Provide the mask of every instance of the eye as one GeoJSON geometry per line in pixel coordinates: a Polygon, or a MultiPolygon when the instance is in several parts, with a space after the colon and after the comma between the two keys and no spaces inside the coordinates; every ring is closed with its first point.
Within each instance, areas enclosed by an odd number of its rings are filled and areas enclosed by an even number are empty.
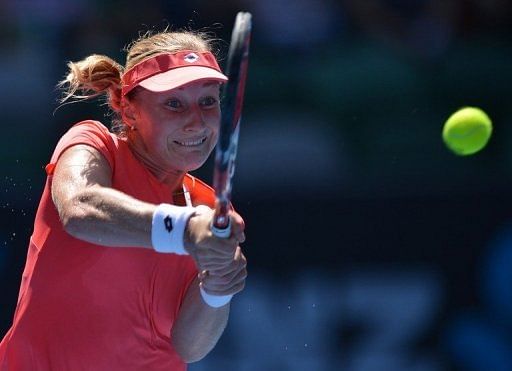
{"type": "Polygon", "coordinates": [[[182,103],[179,99],[175,98],[170,98],[166,103],[166,105],[170,108],[174,110],[180,110],[183,108],[183,104],[182,103]]]}
{"type": "Polygon", "coordinates": [[[211,96],[207,96],[200,99],[200,105],[205,108],[212,108],[217,106],[218,105],[218,101],[215,97],[211,96]]]}

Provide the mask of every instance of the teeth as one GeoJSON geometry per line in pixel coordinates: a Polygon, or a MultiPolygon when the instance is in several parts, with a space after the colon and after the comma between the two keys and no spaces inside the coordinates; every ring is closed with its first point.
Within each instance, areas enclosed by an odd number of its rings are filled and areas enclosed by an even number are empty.
{"type": "Polygon", "coordinates": [[[203,143],[205,139],[206,138],[202,138],[202,139],[190,141],[175,141],[179,144],[183,146],[195,146],[203,143]]]}

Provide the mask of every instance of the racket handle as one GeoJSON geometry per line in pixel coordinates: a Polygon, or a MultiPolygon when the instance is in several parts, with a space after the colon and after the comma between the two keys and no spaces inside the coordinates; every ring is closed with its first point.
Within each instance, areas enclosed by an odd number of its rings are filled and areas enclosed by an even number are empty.
{"type": "Polygon", "coordinates": [[[213,234],[217,237],[222,238],[229,238],[231,234],[231,219],[228,217],[227,225],[225,225],[221,227],[215,225],[215,220],[212,225],[211,230],[213,234]]]}

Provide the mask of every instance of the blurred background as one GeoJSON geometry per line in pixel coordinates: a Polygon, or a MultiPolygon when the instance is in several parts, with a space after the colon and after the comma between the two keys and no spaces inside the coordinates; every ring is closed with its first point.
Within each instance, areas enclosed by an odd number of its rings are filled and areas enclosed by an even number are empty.
{"type": "MultiPolygon", "coordinates": [[[[512,196],[509,190],[512,179],[512,104],[512,2],[504,0],[235,0],[215,1],[25,0],[1,0],[0,5],[0,75],[3,134],[0,147],[3,173],[0,179],[0,337],[11,324],[33,219],[45,179],[45,166],[59,137],[75,122],[89,117],[109,123],[108,112],[96,102],[67,105],[57,110],[55,83],[64,76],[67,61],[81,59],[92,53],[106,54],[125,64],[124,46],[144,31],[166,27],[206,29],[217,34],[221,56],[225,54],[237,10],[253,12],[254,31],[234,193],[235,205],[248,224],[245,251],[250,263],[246,290],[234,298],[229,327],[212,354],[189,368],[194,371],[227,370],[338,370],[363,371],[512,370],[512,196]],[[453,111],[468,104],[484,109],[494,122],[494,134],[485,150],[473,156],[457,157],[444,147],[441,138],[442,124],[453,111]]],[[[211,182],[211,161],[195,175],[211,182]]]]}

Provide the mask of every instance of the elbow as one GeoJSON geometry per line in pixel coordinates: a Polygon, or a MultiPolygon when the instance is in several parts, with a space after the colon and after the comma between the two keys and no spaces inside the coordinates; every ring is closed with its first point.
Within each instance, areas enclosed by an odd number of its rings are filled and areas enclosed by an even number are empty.
{"type": "Polygon", "coordinates": [[[182,360],[186,363],[192,363],[197,362],[203,359],[211,350],[212,349],[199,349],[199,347],[194,347],[194,346],[186,348],[186,349],[179,347],[175,346],[175,350],[179,355],[182,360]]]}
{"type": "Polygon", "coordinates": [[[85,222],[88,218],[87,207],[87,201],[81,196],[75,196],[62,204],[58,211],[59,217],[63,228],[67,233],[76,238],[82,238],[84,233],[85,222]]]}
{"type": "Polygon", "coordinates": [[[225,326],[224,325],[221,332],[216,335],[205,338],[192,338],[189,333],[184,339],[174,334],[172,336],[172,345],[174,349],[185,363],[192,363],[200,361],[210,353],[216,345],[225,326]]]}
{"type": "Polygon", "coordinates": [[[192,356],[187,358],[183,358],[184,362],[188,364],[198,362],[203,359],[206,355],[205,353],[204,355],[202,355],[192,356]]]}
{"type": "Polygon", "coordinates": [[[66,212],[59,216],[64,230],[66,232],[72,236],[77,238],[79,237],[81,233],[80,228],[81,223],[80,220],[81,219],[76,213],[72,212],[66,212]]]}

